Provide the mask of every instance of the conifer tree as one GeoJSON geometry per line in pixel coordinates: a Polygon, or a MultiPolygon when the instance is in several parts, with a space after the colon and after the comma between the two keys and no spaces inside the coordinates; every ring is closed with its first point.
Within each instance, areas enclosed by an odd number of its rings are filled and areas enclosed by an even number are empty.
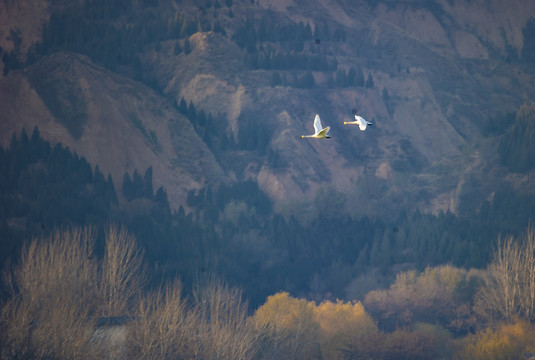
{"type": "Polygon", "coordinates": [[[192,51],[189,39],[189,37],[186,37],[184,41],[184,53],[187,55],[189,55],[191,52],[192,51]]]}
{"type": "Polygon", "coordinates": [[[369,73],[367,78],[366,81],[365,87],[368,88],[372,88],[374,87],[374,83],[372,74],[370,73],[369,73]]]}
{"type": "Polygon", "coordinates": [[[152,166],[150,166],[146,171],[143,178],[142,193],[143,197],[144,197],[148,199],[153,199],[153,195],[152,172],[153,174],[152,166]]]}

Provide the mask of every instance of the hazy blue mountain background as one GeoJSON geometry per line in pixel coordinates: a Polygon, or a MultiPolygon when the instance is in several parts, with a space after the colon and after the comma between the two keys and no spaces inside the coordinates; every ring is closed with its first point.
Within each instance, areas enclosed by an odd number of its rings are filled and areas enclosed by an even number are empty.
{"type": "Polygon", "coordinates": [[[161,0],[84,1],[37,0],[30,2],[3,0],[0,4],[0,171],[1,191],[0,230],[2,266],[17,254],[24,240],[47,234],[55,227],[92,224],[98,228],[110,222],[127,225],[142,246],[155,279],[180,276],[186,285],[209,273],[241,287],[254,306],[279,289],[316,299],[333,298],[355,299],[371,289],[387,285],[397,271],[448,263],[462,267],[485,267],[498,234],[518,234],[535,218],[535,5],[531,0],[336,1],[260,0],[183,1],[161,0]],[[315,113],[331,128],[331,140],[300,139],[300,135],[312,133],[315,113]],[[364,132],[341,123],[351,120],[354,109],[375,125],[364,132]],[[360,281],[373,273],[374,283],[360,281]]]}

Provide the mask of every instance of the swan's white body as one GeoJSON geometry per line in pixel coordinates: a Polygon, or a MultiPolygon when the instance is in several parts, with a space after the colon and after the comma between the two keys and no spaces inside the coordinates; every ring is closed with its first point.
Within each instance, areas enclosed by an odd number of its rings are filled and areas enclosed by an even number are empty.
{"type": "Polygon", "coordinates": [[[369,122],[360,116],[356,115],[355,116],[355,121],[347,122],[343,122],[343,124],[354,124],[359,125],[360,130],[362,131],[366,130],[367,126],[370,125],[370,126],[373,125],[373,124],[369,122]]]}
{"type": "Polygon", "coordinates": [[[328,134],[330,127],[328,126],[324,128],[323,127],[320,118],[318,114],[316,114],[314,121],[314,125],[315,133],[311,135],[301,135],[301,138],[331,138],[328,134]]]}

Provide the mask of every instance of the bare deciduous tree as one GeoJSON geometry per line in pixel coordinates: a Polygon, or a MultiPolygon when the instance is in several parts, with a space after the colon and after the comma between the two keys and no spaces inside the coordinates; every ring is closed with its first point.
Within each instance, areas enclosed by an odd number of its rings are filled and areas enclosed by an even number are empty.
{"type": "Polygon", "coordinates": [[[196,358],[210,359],[247,360],[253,358],[256,343],[255,334],[247,327],[247,305],[243,302],[241,290],[229,286],[218,280],[210,279],[200,284],[194,292],[194,311],[200,315],[197,328],[196,351],[196,358]]]}
{"type": "Polygon", "coordinates": [[[106,248],[102,266],[99,284],[99,294],[103,302],[101,311],[101,315],[106,316],[115,316],[126,315],[128,312],[129,301],[138,293],[144,281],[142,273],[143,261],[142,252],[137,248],[135,240],[125,229],[120,229],[113,225],[106,230],[106,248]]]}
{"type": "Polygon", "coordinates": [[[96,302],[95,282],[96,278],[96,263],[91,256],[94,242],[94,231],[90,228],[70,230],[56,231],[50,238],[43,240],[34,240],[23,249],[20,263],[13,272],[11,278],[13,292],[11,300],[2,310],[1,318],[4,335],[1,357],[6,359],[15,358],[56,358],[61,359],[88,358],[91,333],[94,323],[91,314],[95,312],[96,302]]]}
{"type": "Polygon", "coordinates": [[[193,358],[193,344],[199,316],[196,312],[188,308],[186,302],[182,297],[181,285],[178,281],[173,284],[166,286],[164,290],[160,289],[140,298],[136,319],[129,326],[129,337],[127,343],[127,358],[148,359],[164,359],[172,357],[193,358]]]}
{"type": "Polygon", "coordinates": [[[11,285],[12,292],[10,300],[3,306],[0,318],[2,344],[0,352],[1,359],[50,359],[102,358],[102,351],[109,347],[100,340],[95,340],[94,332],[99,316],[128,315],[128,305],[140,289],[142,282],[142,257],[132,237],[123,230],[119,230],[113,225],[106,232],[106,249],[104,258],[100,263],[93,253],[96,235],[92,227],[71,230],[57,231],[47,239],[35,239],[23,248],[20,263],[6,277],[11,285]]]}
{"type": "Polygon", "coordinates": [[[247,327],[247,309],[239,290],[231,288],[216,280],[209,280],[194,290],[192,303],[188,304],[181,294],[181,286],[178,281],[171,285],[140,298],[139,307],[136,318],[129,326],[129,335],[126,358],[149,359],[163,359],[172,358],[195,359],[248,360],[253,358],[256,343],[253,332],[247,327]]]}
{"type": "Polygon", "coordinates": [[[484,284],[476,295],[475,308],[477,312],[489,321],[502,320],[510,322],[518,318],[534,319],[535,299],[535,231],[529,226],[524,236],[518,239],[510,236],[503,239],[499,238],[497,247],[494,253],[494,257],[484,276],[484,284]]]}
{"type": "Polygon", "coordinates": [[[525,317],[529,320],[535,320],[535,231],[531,226],[527,229],[522,246],[522,262],[520,267],[524,270],[521,272],[520,301],[520,306],[525,317]]]}

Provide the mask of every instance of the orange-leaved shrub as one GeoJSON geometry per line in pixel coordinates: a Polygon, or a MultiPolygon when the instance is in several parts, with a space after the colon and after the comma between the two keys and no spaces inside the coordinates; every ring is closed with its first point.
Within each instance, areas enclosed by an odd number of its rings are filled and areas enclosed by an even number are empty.
{"type": "Polygon", "coordinates": [[[320,326],[320,335],[319,339],[321,354],[323,358],[330,359],[343,358],[344,355],[352,355],[366,352],[366,343],[369,336],[378,333],[377,326],[369,314],[366,313],[363,305],[359,302],[353,303],[339,301],[335,302],[327,301],[323,302],[314,308],[315,317],[320,326]]]}
{"type": "Polygon", "coordinates": [[[251,321],[261,340],[261,357],[268,359],[308,359],[312,358],[333,359],[366,355],[369,351],[369,338],[378,333],[377,326],[360,302],[326,301],[319,304],[303,299],[292,298],[287,292],[281,292],[269,297],[264,305],[259,308],[252,317],[251,321]]]}
{"type": "Polygon", "coordinates": [[[375,318],[380,319],[381,328],[392,331],[398,328],[406,328],[411,326],[416,322],[438,323],[456,332],[465,333],[474,325],[475,319],[472,315],[470,301],[480,282],[481,274],[476,270],[469,271],[448,265],[425,269],[421,274],[413,270],[398,274],[394,283],[386,290],[374,290],[367,294],[364,302],[367,309],[375,318]]]}
{"type": "Polygon", "coordinates": [[[495,360],[522,359],[525,352],[531,352],[535,350],[535,325],[525,320],[521,320],[513,323],[501,323],[494,327],[488,328],[458,341],[457,358],[464,360],[495,360]]]}
{"type": "Polygon", "coordinates": [[[317,338],[319,331],[319,325],[315,319],[314,312],[315,304],[304,299],[299,299],[291,297],[287,292],[282,292],[269,296],[265,304],[258,308],[251,320],[252,327],[259,335],[261,357],[265,359],[306,359],[311,357],[317,345],[317,338]]]}

